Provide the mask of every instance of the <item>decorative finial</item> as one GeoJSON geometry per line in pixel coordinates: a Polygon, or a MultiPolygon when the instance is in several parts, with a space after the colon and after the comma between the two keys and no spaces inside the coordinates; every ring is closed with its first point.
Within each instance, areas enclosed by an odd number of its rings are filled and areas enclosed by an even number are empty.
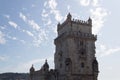
{"type": "Polygon", "coordinates": [[[47,59],[45,61],[47,64],[47,59]]]}

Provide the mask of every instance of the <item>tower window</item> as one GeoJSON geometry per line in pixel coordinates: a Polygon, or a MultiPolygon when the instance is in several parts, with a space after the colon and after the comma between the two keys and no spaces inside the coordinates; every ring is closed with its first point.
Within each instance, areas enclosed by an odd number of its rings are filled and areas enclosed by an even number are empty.
{"type": "Polygon", "coordinates": [[[82,61],[81,66],[83,69],[84,67],[84,63],[82,61]]]}
{"type": "Polygon", "coordinates": [[[60,57],[62,57],[62,53],[60,53],[60,57]]]}
{"type": "Polygon", "coordinates": [[[60,63],[60,68],[62,68],[62,63],[60,63]]]}
{"type": "Polygon", "coordinates": [[[84,52],[82,50],[81,54],[84,55],[84,52]]]}
{"type": "Polygon", "coordinates": [[[83,41],[80,41],[80,45],[83,46],[83,41]]]}
{"type": "Polygon", "coordinates": [[[58,57],[59,61],[62,61],[62,53],[63,55],[62,51],[60,51],[59,55],[59,59],[58,57]]]}
{"type": "Polygon", "coordinates": [[[61,51],[58,53],[61,58],[63,53],[63,52],[61,51]]]}

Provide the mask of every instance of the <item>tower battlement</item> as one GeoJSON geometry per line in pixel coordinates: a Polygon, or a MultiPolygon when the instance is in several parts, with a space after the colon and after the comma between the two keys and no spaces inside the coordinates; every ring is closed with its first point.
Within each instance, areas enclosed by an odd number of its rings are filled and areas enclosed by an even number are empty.
{"type": "Polygon", "coordinates": [[[73,18],[72,22],[78,24],[82,25],[86,25],[91,26],[92,25],[87,19],[87,21],[76,19],[73,18]]]}
{"type": "Polygon", "coordinates": [[[76,24],[82,26],[88,26],[92,27],[92,20],[89,16],[89,19],[85,21],[83,20],[75,19],[73,18],[72,20],[72,15],[69,13],[67,16],[66,20],[62,23],[60,24],[59,22],[57,26],[58,28],[57,27],[58,31],[62,29],[65,25],[69,24],[73,25],[71,24],[76,24]]]}

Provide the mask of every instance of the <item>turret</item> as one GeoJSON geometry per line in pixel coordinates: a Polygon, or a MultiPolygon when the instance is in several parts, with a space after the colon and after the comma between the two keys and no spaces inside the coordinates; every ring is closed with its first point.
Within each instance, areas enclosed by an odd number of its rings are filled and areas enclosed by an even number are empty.
{"type": "Polygon", "coordinates": [[[56,25],[59,27],[60,26],[60,22],[56,25]]]}
{"type": "Polygon", "coordinates": [[[91,26],[92,24],[92,20],[89,16],[88,22],[91,26]]]}
{"type": "Polygon", "coordinates": [[[45,64],[43,66],[43,70],[45,71],[49,71],[49,66],[47,62],[47,60],[45,60],[45,64]]]}
{"type": "Polygon", "coordinates": [[[35,71],[35,70],[33,66],[33,63],[32,66],[30,69],[30,80],[33,80],[33,75],[35,71]]]}
{"type": "Polygon", "coordinates": [[[57,25],[57,32],[61,26],[60,21],[57,25]]]}
{"type": "Polygon", "coordinates": [[[93,70],[94,80],[97,80],[98,72],[99,74],[98,67],[98,63],[95,57],[95,61],[94,59],[92,66],[93,64],[93,70]]]}
{"type": "Polygon", "coordinates": [[[33,63],[32,66],[30,69],[30,73],[34,72],[35,70],[33,66],[33,63]]]}
{"type": "Polygon", "coordinates": [[[67,21],[71,21],[72,17],[70,13],[68,13],[67,17],[67,21]]]}
{"type": "Polygon", "coordinates": [[[93,70],[94,72],[98,72],[98,63],[96,59],[93,61],[93,70]]]}

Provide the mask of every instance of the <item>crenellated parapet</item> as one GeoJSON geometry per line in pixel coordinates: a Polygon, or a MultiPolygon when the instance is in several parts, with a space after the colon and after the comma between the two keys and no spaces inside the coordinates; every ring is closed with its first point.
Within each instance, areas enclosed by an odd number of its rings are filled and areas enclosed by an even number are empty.
{"type": "Polygon", "coordinates": [[[63,28],[64,26],[68,24],[72,25],[73,24],[81,25],[85,26],[83,25],[92,27],[92,20],[89,16],[89,19],[85,21],[83,20],[75,19],[73,18],[72,20],[72,15],[69,13],[67,16],[66,20],[62,23],[60,24],[59,22],[57,26],[58,28],[57,29],[59,30],[63,28]]]}
{"type": "Polygon", "coordinates": [[[87,21],[75,19],[74,20],[73,18],[72,23],[75,23],[81,25],[86,25],[91,26],[93,24],[89,23],[91,22],[87,20],[87,21]]]}

